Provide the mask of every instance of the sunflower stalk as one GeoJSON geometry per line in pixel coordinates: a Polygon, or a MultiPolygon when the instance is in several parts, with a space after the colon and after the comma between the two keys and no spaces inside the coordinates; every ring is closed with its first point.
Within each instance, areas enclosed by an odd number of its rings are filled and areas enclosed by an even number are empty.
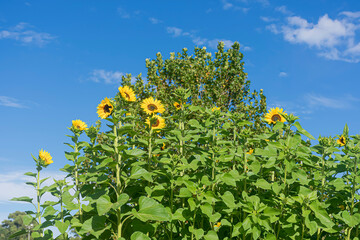
{"type": "Polygon", "coordinates": [[[76,133],[74,131],[74,137],[72,138],[74,142],[75,146],[74,151],[75,155],[74,162],[75,167],[74,172],[75,170],[75,177],[74,175],[75,181],[75,186],[77,198],[79,211],[80,222],[82,223],[83,221],[81,202],[81,196],[79,184],[79,177],[78,160],[78,155],[79,151],[78,146],[78,137],[76,133]]]}
{"type": "MultiPolygon", "coordinates": [[[[39,225],[41,225],[41,221],[40,204],[40,198],[41,200],[40,191],[40,172],[42,168],[40,167],[42,166],[37,166],[37,177],[36,175],[37,183],[37,189],[36,187],[37,193],[37,213],[38,221],[39,225]]],[[[40,233],[41,237],[43,237],[43,234],[42,229],[40,233]]]]}
{"type": "MultiPolygon", "coordinates": [[[[114,142],[115,156],[117,164],[116,165],[116,194],[118,199],[121,193],[121,185],[122,187],[121,178],[121,154],[119,153],[118,146],[120,138],[118,135],[117,131],[117,127],[115,123],[113,127],[113,132],[115,136],[114,142]]],[[[116,210],[117,220],[117,237],[119,240],[122,236],[122,223],[121,219],[122,219],[121,207],[116,210]]],[[[119,122],[119,126],[121,126],[121,122],[119,122]]]]}

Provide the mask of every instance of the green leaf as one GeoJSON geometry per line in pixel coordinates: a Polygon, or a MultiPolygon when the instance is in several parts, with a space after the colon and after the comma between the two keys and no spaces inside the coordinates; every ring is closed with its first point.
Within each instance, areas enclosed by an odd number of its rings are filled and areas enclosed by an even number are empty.
{"type": "Polygon", "coordinates": [[[271,184],[270,184],[264,179],[258,179],[254,185],[258,187],[266,190],[270,190],[271,188],[271,184]]]}
{"type": "Polygon", "coordinates": [[[36,178],[37,174],[32,172],[27,172],[23,175],[34,177],[36,178]]]}
{"type": "Polygon", "coordinates": [[[125,153],[130,156],[136,157],[140,157],[146,153],[144,150],[138,149],[132,149],[130,150],[125,150],[125,153]]]}
{"type": "Polygon", "coordinates": [[[26,230],[22,230],[20,231],[19,231],[15,233],[10,235],[9,238],[10,239],[23,235],[27,233],[26,230]]]}
{"type": "Polygon", "coordinates": [[[205,240],[217,240],[219,239],[217,233],[214,231],[212,230],[208,232],[204,237],[205,240]]]}
{"type": "Polygon", "coordinates": [[[111,147],[105,144],[102,144],[100,145],[103,150],[110,152],[115,152],[115,150],[111,147]]]}
{"type": "Polygon", "coordinates": [[[51,206],[48,206],[44,211],[43,213],[43,217],[46,217],[50,215],[56,215],[54,214],[58,211],[56,210],[51,206]]]}
{"type": "Polygon", "coordinates": [[[107,218],[104,216],[94,216],[89,219],[88,219],[83,223],[81,228],[79,232],[80,235],[84,234],[89,233],[93,235],[98,239],[101,234],[107,229],[111,227],[111,224],[105,224],[105,222],[107,218]]]}
{"type": "Polygon", "coordinates": [[[237,208],[237,206],[235,202],[235,199],[232,193],[228,191],[227,192],[226,191],[222,197],[221,197],[226,205],[227,205],[227,207],[231,209],[231,210],[235,208],[237,208]]]}
{"type": "Polygon", "coordinates": [[[236,182],[235,180],[230,173],[226,173],[220,176],[220,180],[226,184],[231,186],[236,187],[236,182]]]}
{"type": "Polygon", "coordinates": [[[200,240],[204,235],[204,230],[202,229],[194,229],[193,232],[196,238],[196,239],[200,240]]]}
{"type": "Polygon", "coordinates": [[[133,212],[134,216],[140,220],[144,222],[149,220],[162,221],[170,221],[170,216],[163,205],[162,205],[153,199],[142,196],[139,200],[139,211],[137,212],[133,212]]]}
{"type": "Polygon", "coordinates": [[[104,195],[97,199],[96,204],[97,211],[99,215],[103,215],[108,212],[111,208],[112,207],[112,203],[109,196],[108,195],[104,195]]]}
{"type": "Polygon", "coordinates": [[[115,210],[119,208],[125,204],[126,204],[129,199],[129,195],[125,193],[123,193],[119,195],[117,202],[114,203],[112,207],[115,210]]]}
{"type": "Polygon", "coordinates": [[[311,210],[315,213],[315,215],[320,221],[323,224],[328,228],[332,228],[335,224],[333,223],[325,209],[323,209],[318,201],[314,201],[309,205],[311,210]]]}
{"type": "Polygon", "coordinates": [[[62,222],[57,220],[56,222],[55,220],[55,225],[59,230],[61,234],[65,233],[68,228],[70,224],[70,222],[68,221],[62,222]]]}
{"type": "Polygon", "coordinates": [[[275,216],[280,215],[281,211],[278,209],[277,209],[270,207],[266,207],[263,213],[264,216],[275,216]]]}
{"type": "Polygon", "coordinates": [[[302,128],[299,122],[295,122],[294,125],[300,133],[313,140],[316,140],[312,135],[302,128]]]}
{"type": "Polygon", "coordinates": [[[22,196],[24,197],[12,198],[11,201],[20,201],[32,203],[33,198],[28,197],[26,196],[22,196]]]}
{"type": "Polygon", "coordinates": [[[131,236],[131,240],[150,240],[152,239],[148,237],[148,236],[141,232],[138,231],[134,232],[131,236]]]}
{"type": "Polygon", "coordinates": [[[30,225],[34,218],[30,215],[24,215],[22,216],[23,224],[26,226],[30,225]]]}
{"type": "Polygon", "coordinates": [[[151,173],[150,173],[146,170],[140,167],[140,166],[136,166],[132,168],[131,172],[130,179],[138,179],[143,178],[148,181],[150,182],[154,181],[153,180],[151,176],[151,173]]]}

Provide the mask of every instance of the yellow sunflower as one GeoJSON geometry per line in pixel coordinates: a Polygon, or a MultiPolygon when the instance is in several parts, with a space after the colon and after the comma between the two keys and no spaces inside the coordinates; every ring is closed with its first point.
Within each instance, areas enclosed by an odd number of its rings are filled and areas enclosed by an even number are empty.
{"type": "Polygon", "coordinates": [[[160,100],[157,100],[151,97],[150,98],[144,99],[141,104],[141,108],[148,114],[158,113],[162,113],[166,110],[165,109],[163,105],[160,100]]]}
{"type": "Polygon", "coordinates": [[[176,110],[180,110],[181,108],[181,103],[176,102],[173,104],[176,109],[176,110]]]}
{"type": "Polygon", "coordinates": [[[150,121],[151,123],[151,128],[154,129],[161,129],[165,127],[166,126],[165,121],[165,119],[160,116],[156,115],[155,114],[152,118],[148,117],[146,120],[146,124],[148,124],[150,128],[150,121]]]}
{"type": "Polygon", "coordinates": [[[98,105],[97,110],[98,116],[103,119],[104,119],[111,115],[111,114],[113,110],[113,106],[108,98],[107,97],[103,100],[102,100],[100,104],[98,105]]]}
{"type": "Polygon", "coordinates": [[[125,87],[119,87],[118,89],[122,97],[127,101],[133,102],[136,101],[136,97],[134,92],[133,89],[128,86],[123,86],[125,87]]]}
{"type": "Polygon", "coordinates": [[[166,147],[166,146],[164,142],[161,148],[162,152],[166,147]]]}
{"type": "Polygon", "coordinates": [[[219,228],[221,226],[221,222],[219,222],[213,226],[219,228]]]}
{"type": "Polygon", "coordinates": [[[283,110],[282,108],[275,107],[277,108],[271,108],[267,114],[265,116],[265,121],[269,124],[275,124],[277,121],[284,122],[287,120],[284,117],[284,115],[288,115],[283,110]]]}
{"type": "Polygon", "coordinates": [[[251,155],[254,151],[254,149],[250,148],[248,152],[245,153],[251,155]]]}
{"type": "Polygon", "coordinates": [[[346,144],[346,138],[343,136],[341,136],[338,140],[337,138],[337,143],[341,146],[345,146],[346,144]]]}
{"type": "Polygon", "coordinates": [[[212,112],[216,111],[220,111],[220,107],[216,107],[216,106],[211,109],[212,112]]]}
{"type": "Polygon", "coordinates": [[[49,165],[49,164],[53,163],[51,155],[47,152],[42,149],[39,152],[39,158],[43,161],[45,165],[49,165]]]}
{"type": "Polygon", "coordinates": [[[87,129],[87,124],[84,122],[80,120],[73,120],[72,123],[72,127],[75,129],[82,131],[87,129]]]}

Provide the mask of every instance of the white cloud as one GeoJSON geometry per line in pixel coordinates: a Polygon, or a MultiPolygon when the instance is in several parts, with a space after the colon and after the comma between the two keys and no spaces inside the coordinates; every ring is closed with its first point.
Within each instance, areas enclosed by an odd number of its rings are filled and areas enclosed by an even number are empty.
{"type": "Polygon", "coordinates": [[[267,26],[267,29],[276,34],[282,34],[285,40],[291,43],[298,44],[304,44],[312,48],[317,49],[318,55],[331,60],[338,60],[350,62],[360,62],[360,46],[358,42],[356,42],[356,31],[360,28],[360,24],[354,20],[354,17],[360,16],[360,12],[342,12],[342,18],[334,19],[330,18],[327,14],[319,18],[317,23],[310,22],[299,16],[295,16],[287,17],[285,24],[272,24],[267,26]]]}
{"type": "Polygon", "coordinates": [[[305,97],[306,101],[308,102],[309,106],[314,107],[332,108],[335,109],[347,109],[351,108],[354,102],[359,102],[360,100],[349,95],[342,97],[335,98],[333,97],[327,97],[320,95],[311,94],[307,94],[305,97]]]}
{"type": "Polygon", "coordinates": [[[306,94],[300,99],[293,101],[283,101],[273,100],[269,99],[268,107],[278,107],[283,108],[288,113],[292,113],[296,115],[309,115],[313,113],[322,109],[331,109],[344,110],[354,108],[356,103],[357,105],[359,101],[360,103],[360,99],[356,98],[351,95],[345,95],[338,97],[330,97],[312,93],[306,94]]]}
{"type": "Polygon", "coordinates": [[[26,108],[26,106],[21,103],[20,102],[20,101],[14,98],[5,96],[0,96],[0,106],[12,107],[17,108],[26,108]]]}
{"type": "Polygon", "coordinates": [[[150,17],[149,20],[152,24],[157,24],[162,22],[162,21],[156,18],[152,17],[150,17]]]}
{"type": "Polygon", "coordinates": [[[360,18],[360,11],[356,12],[344,11],[340,13],[340,15],[344,15],[351,18],[360,18]]]}
{"type": "Polygon", "coordinates": [[[293,13],[287,9],[287,7],[283,5],[283,6],[276,7],[275,10],[276,11],[277,11],[285,15],[292,15],[293,13]]]}
{"type": "Polygon", "coordinates": [[[29,30],[34,27],[26,23],[22,22],[20,23],[14,27],[10,28],[9,29],[0,31],[0,39],[12,39],[20,42],[25,45],[31,45],[31,44],[35,45],[40,46],[40,47],[45,45],[55,38],[55,37],[50,34],[46,33],[37,32],[33,30],[29,30]]]}
{"type": "Polygon", "coordinates": [[[173,37],[177,37],[182,35],[183,30],[179,28],[175,27],[167,27],[166,29],[168,33],[173,35],[173,37]]]}
{"type": "Polygon", "coordinates": [[[286,77],[289,75],[285,72],[280,72],[279,75],[279,77],[286,77]]]}
{"type": "Polygon", "coordinates": [[[92,71],[90,75],[91,75],[89,79],[92,81],[99,83],[112,84],[120,83],[122,79],[123,76],[125,76],[125,74],[121,72],[117,71],[108,71],[101,69],[96,69],[92,71]]]}
{"type": "Polygon", "coordinates": [[[265,22],[272,22],[277,21],[277,19],[269,17],[261,16],[260,15],[260,19],[265,22]]]}
{"type": "Polygon", "coordinates": [[[227,10],[232,8],[235,6],[233,4],[225,0],[222,0],[223,8],[225,10],[227,10]]]}
{"type": "Polygon", "coordinates": [[[117,9],[117,11],[121,18],[125,19],[129,19],[130,18],[130,14],[124,9],[120,7],[117,9]]]}

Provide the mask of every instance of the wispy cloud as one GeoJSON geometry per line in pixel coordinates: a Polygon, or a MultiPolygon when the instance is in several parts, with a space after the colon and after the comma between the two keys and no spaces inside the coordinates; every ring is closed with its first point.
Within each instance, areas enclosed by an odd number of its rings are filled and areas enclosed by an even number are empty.
{"type": "Polygon", "coordinates": [[[327,97],[320,95],[310,94],[306,94],[305,98],[310,106],[315,107],[325,108],[342,109],[348,109],[352,107],[354,103],[359,102],[360,100],[350,95],[348,95],[341,97],[336,98],[332,97],[327,97]]]}
{"type": "Polygon", "coordinates": [[[277,19],[270,17],[260,16],[260,19],[264,21],[265,22],[272,22],[277,21],[277,19]]]}
{"type": "Polygon", "coordinates": [[[121,18],[125,19],[129,19],[130,17],[130,13],[129,13],[123,8],[119,7],[117,10],[118,13],[121,18]]]}
{"type": "Polygon", "coordinates": [[[286,77],[289,75],[285,72],[280,72],[279,75],[279,77],[286,77]]]}
{"type": "Polygon", "coordinates": [[[0,96],[0,106],[10,107],[19,108],[26,108],[26,106],[18,100],[18,99],[6,96],[0,96]]]}
{"type": "Polygon", "coordinates": [[[356,98],[351,95],[344,95],[340,97],[331,97],[313,93],[309,93],[304,95],[298,100],[287,101],[269,100],[269,107],[280,107],[285,109],[288,113],[292,113],[296,115],[309,115],[317,111],[322,110],[330,109],[345,110],[354,108],[360,101],[360,99],[356,98]]]}
{"type": "MultiPolygon", "coordinates": [[[[193,43],[200,46],[207,46],[213,49],[216,49],[218,44],[220,41],[224,43],[225,48],[231,48],[231,47],[234,43],[234,41],[226,39],[221,38],[209,39],[199,36],[193,31],[189,32],[177,27],[167,27],[166,30],[172,37],[186,37],[190,38],[193,43]]],[[[252,47],[241,45],[243,51],[250,51],[252,47]]]]}
{"type": "Polygon", "coordinates": [[[121,72],[117,71],[107,71],[103,69],[94,69],[90,74],[90,80],[99,83],[112,84],[116,84],[121,82],[122,77],[126,75],[125,74],[121,72]]]}
{"type": "Polygon", "coordinates": [[[150,17],[149,20],[152,24],[158,24],[162,22],[162,21],[156,18],[152,17],[150,17]]]}
{"type": "Polygon", "coordinates": [[[228,0],[224,0],[220,1],[222,2],[222,8],[225,10],[230,10],[241,11],[245,13],[246,13],[251,9],[246,7],[241,7],[236,5],[233,3],[232,3],[228,0]]]}
{"type": "Polygon", "coordinates": [[[287,7],[283,5],[283,6],[276,7],[275,10],[276,11],[277,11],[285,15],[292,15],[293,13],[287,9],[287,7]]]}
{"type": "Polygon", "coordinates": [[[332,19],[326,14],[318,19],[317,23],[313,23],[299,16],[291,16],[286,18],[285,23],[281,24],[272,24],[267,26],[267,29],[276,34],[282,34],[285,40],[294,44],[304,44],[318,51],[318,55],[331,60],[339,60],[349,62],[360,62],[360,42],[356,42],[356,33],[360,28],[360,23],[354,20],[358,17],[360,17],[360,12],[342,12],[338,15],[342,17],[332,19]]]}
{"type": "Polygon", "coordinates": [[[56,38],[56,37],[48,33],[46,33],[39,32],[32,30],[33,28],[34,27],[27,23],[22,22],[13,27],[9,28],[5,30],[1,30],[0,33],[0,39],[10,39],[15,40],[22,43],[24,45],[36,45],[40,47],[44,46],[52,40],[56,38]]]}
{"type": "Polygon", "coordinates": [[[171,34],[173,37],[177,37],[182,35],[183,30],[179,28],[175,27],[167,27],[167,29],[166,27],[167,33],[171,34]]]}

